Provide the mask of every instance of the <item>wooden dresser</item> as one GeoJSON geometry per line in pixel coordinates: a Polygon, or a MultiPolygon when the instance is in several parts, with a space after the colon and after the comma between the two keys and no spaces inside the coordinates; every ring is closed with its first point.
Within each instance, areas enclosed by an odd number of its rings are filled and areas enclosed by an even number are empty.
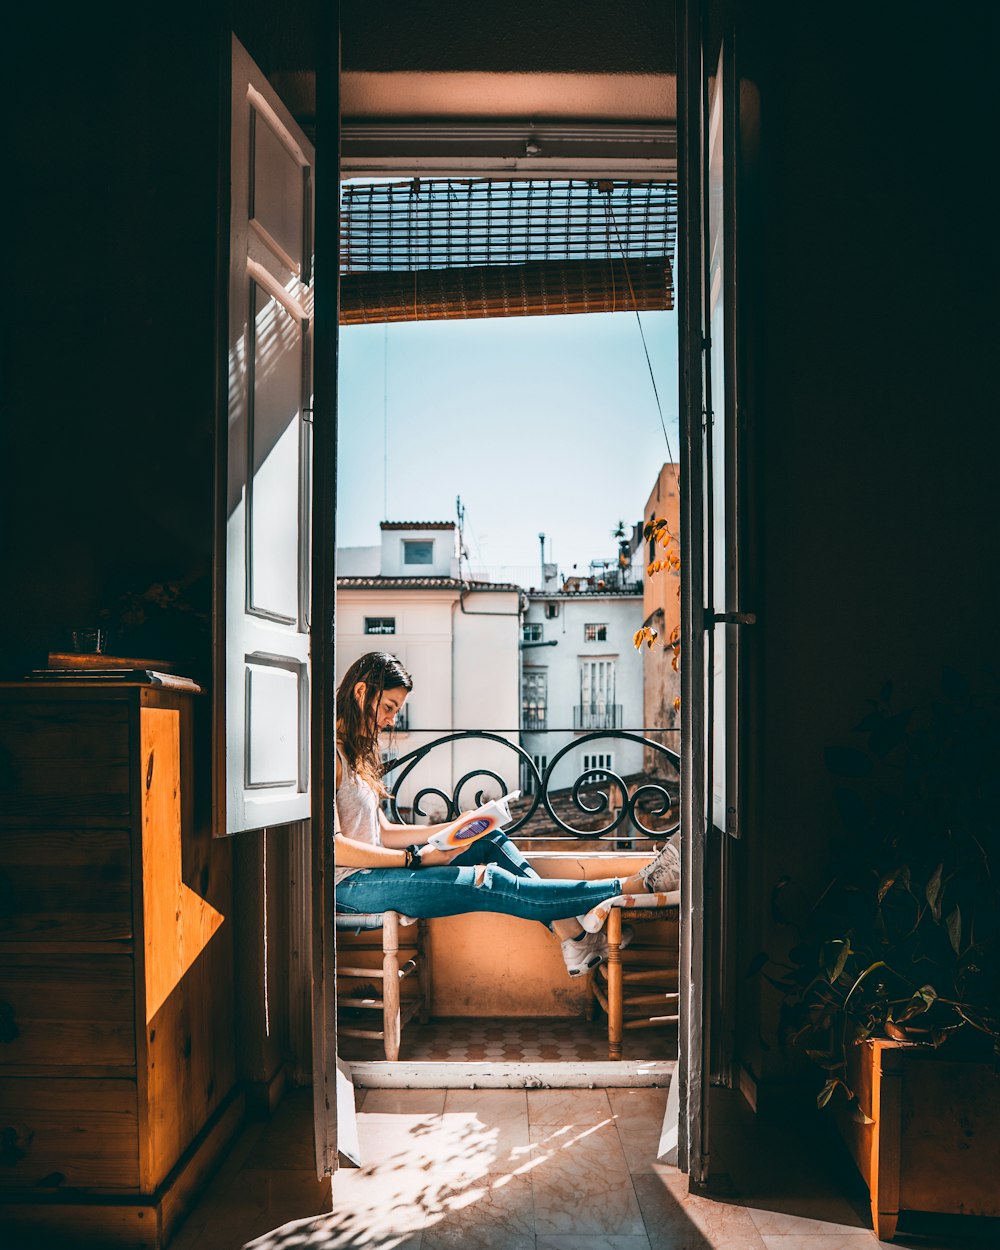
{"type": "Polygon", "coordinates": [[[162,1247],[240,1123],[243,1108],[234,1077],[230,846],[212,838],[206,821],[195,823],[191,773],[194,694],[141,684],[25,683],[0,687],[0,1227],[31,1244],[50,1233],[66,1245],[162,1247]]]}

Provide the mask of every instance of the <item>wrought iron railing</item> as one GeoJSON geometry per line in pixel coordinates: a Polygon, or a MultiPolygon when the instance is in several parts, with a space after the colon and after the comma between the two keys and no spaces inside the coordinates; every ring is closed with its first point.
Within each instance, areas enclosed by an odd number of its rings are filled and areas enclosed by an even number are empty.
{"type": "MultiPolygon", "coordinates": [[[[414,772],[438,750],[459,742],[480,741],[512,751],[515,765],[512,775],[522,778],[522,789],[530,790],[512,813],[517,817],[505,831],[511,836],[551,843],[588,841],[633,843],[645,839],[661,841],[679,828],[679,752],[646,735],[677,733],[673,730],[634,730],[614,729],[576,735],[551,755],[543,771],[520,745],[495,731],[465,730],[442,734],[406,753],[388,758],[385,769],[390,820],[412,824],[429,815],[426,805],[432,799],[444,805],[446,821],[486,800],[488,788],[492,797],[509,793],[507,781],[496,767],[483,765],[464,772],[453,784],[450,794],[439,785],[427,784],[415,789],[409,804],[410,822],[404,822],[399,801],[400,791],[409,780],[416,787],[414,772]],[[599,756],[592,744],[610,741],[640,745],[647,760],[655,761],[655,767],[624,776],[604,763],[586,769],[569,784],[551,785],[562,761],[573,750],[586,746],[592,755],[599,756]],[[567,820],[574,810],[582,815],[575,825],[567,820]],[[553,833],[544,827],[550,822],[558,832],[553,833]]],[[[563,735],[567,730],[549,730],[563,735]]]]}

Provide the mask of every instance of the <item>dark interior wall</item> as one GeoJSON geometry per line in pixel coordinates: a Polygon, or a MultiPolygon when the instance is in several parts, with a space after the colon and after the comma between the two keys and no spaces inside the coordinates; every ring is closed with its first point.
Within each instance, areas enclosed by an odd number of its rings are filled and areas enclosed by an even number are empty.
{"type": "Polygon", "coordinates": [[[217,394],[218,273],[228,254],[220,245],[220,119],[229,102],[221,73],[229,55],[229,31],[235,28],[259,59],[291,56],[285,45],[307,45],[312,5],[281,5],[285,42],[274,47],[254,5],[207,3],[137,10],[123,6],[22,10],[5,21],[4,79],[14,123],[7,135],[9,249],[0,400],[0,580],[6,607],[0,618],[0,665],[5,675],[19,675],[64,641],[67,629],[106,617],[119,653],[191,658],[207,677],[213,531],[213,457],[217,394]],[[179,607],[162,610],[173,585],[182,596],[179,607]]]}
{"type": "MultiPolygon", "coordinates": [[[[937,694],[943,663],[973,675],[985,665],[995,668],[1000,530],[996,517],[997,418],[996,215],[983,162],[995,145],[996,9],[989,3],[802,6],[767,4],[742,7],[744,69],[761,99],[757,215],[748,213],[742,246],[753,250],[754,289],[747,295],[755,386],[751,397],[755,579],[745,607],[759,614],[753,696],[754,815],[743,862],[749,910],[745,950],[776,949],[788,936],[769,922],[767,900],[772,884],[785,873],[805,883],[818,881],[836,825],[823,747],[851,741],[850,730],[886,680],[894,681],[901,708],[937,694]]],[[[758,1073],[781,1067],[776,1052],[760,1053],[757,1026],[773,1009],[773,992],[756,981],[742,984],[742,1055],[758,1073]]]]}
{"type": "MultiPolygon", "coordinates": [[[[57,22],[21,15],[6,34],[11,63],[6,82],[18,121],[9,133],[8,168],[16,171],[8,268],[10,300],[4,346],[0,502],[3,512],[2,578],[9,595],[0,625],[2,665],[16,673],[61,642],[67,627],[94,622],[102,610],[116,614],[123,593],[141,593],[155,583],[182,582],[191,607],[207,608],[211,562],[217,229],[218,29],[208,10],[184,26],[144,21],[141,28],[96,10],[57,22]]],[[[196,615],[180,613],[176,649],[187,655],[202,646],[196,615]]],[[[147,624],[132,645],[161,648],[169,643],[147,624]]]]}
{"type": "MultiPolygon", "coordinates": [[[[19,676],[64,642],[68,629],[106,616],[112,631],[127,607],[134,622],[110,645],[121,654],[193,659],[196,675],[208,679],[213,538],[214,443],[218,393],[219,266],[228,266],[228,222],[220,143],[227,147],[229,31],[235,29],[257,60],[290,56],[285,45],[269,45],[267,24],[243,5],[206,2],[153,9],[106,5],[54,14],[47,7],[5,18],[3,75],[14,123],[7,129],[7,292],[0,378],[0,676],[19,676]],[[182,590],[185,610],[158,614],[154,590],[141,623],[126,596],[173,583],[182,590]]],[[[263,885],[263,835],[248,835],[238,848],[234,907],[240,1075],[263,1087],[289,1056],[288,942],[280,855],[263,885]],[[261,930],[264,888],[268,890],[270,994],[265,1004],[261,930]]],[[[313,16],[310,3],[281,5],[283,28],[293,46],[305,45],[313,16]]],[[[196,757],[196,783],[203,792],[210,776],[210,734],[205,730],[196,757]]]]}

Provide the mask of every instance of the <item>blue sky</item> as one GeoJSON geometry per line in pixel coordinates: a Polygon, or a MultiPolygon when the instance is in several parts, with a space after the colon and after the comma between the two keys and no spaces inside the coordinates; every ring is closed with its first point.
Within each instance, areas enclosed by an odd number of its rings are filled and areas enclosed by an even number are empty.
{"type": "MultiPolygon", "coordinates": [[[[540,531],[547,535],[546,552],[563,573],[585,570],[592,558],[613,558],[616,548],[611,533],[620,518],[636,522],[668,452],[634,312],[345,327],[341,330],[338,483],[338,546],[364,546],[379,543],[379,520],[454,520],[456,494],[465,506],[465,539],[473,562],[516,580],[515,570],[538,568],[540,531]],[[384,458],[386,413],[389,457],[384,458]]],[[[642,323],[673,453],[678,454],[676,313],[643,313],[642,323]]]]}

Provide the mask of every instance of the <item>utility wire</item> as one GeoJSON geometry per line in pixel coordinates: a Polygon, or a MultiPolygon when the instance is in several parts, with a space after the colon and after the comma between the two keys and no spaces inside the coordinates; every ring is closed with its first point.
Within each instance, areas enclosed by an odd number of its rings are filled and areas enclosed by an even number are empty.
{"type": "Polygon", "coordinates": [[[622,259],[645,356],[653,391],[670,463],[676,465],[677,463],[673,453],[658,391],[635,295],[628,263],[614,216],[611,209],[610,193],[605,203],[605,209],[609,222],[615,233],[622,259]]]}

